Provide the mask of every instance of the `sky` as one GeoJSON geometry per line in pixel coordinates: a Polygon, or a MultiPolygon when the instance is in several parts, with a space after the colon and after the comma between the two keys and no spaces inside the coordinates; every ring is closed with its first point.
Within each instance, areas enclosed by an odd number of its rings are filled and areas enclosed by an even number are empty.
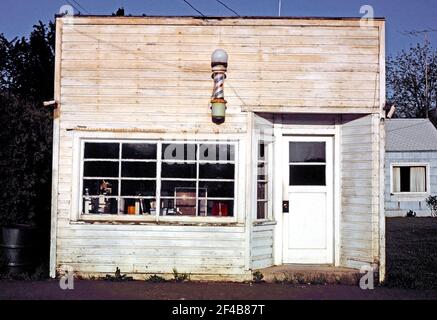
{"type": "MultiPolygon", "coordinates": [[[[417,43],[424,41],[424,35],[414,36],[404,35],[405,31],[434,29],[435,31],[428,33],[431,44],[437,48],[437,0],[282,0],[282,16],[361,17],[360,8],[364,5],[372,5],[375,17],[385,17],[387,21],[387,54],[392,55],[417,43]]],[[[61,7],[69,2],[73,4],[85,14],[107,15],[113,13],[120,7],[125,7],[126,14],[139,15],[200,15],[181,0],[75,0],[46,0],[0,0],[0,32],[10,39],[17,36],[26,36],[32,30],[32,26],[40,20],[46,22],[52,20],[61,7]]],[[[278,16],[278,0],[219,0],[243,16],[278,16]]],[[[214,16],[230,16],[235,15],[216,0],[187,0],[205,15],[214,16]]]]}

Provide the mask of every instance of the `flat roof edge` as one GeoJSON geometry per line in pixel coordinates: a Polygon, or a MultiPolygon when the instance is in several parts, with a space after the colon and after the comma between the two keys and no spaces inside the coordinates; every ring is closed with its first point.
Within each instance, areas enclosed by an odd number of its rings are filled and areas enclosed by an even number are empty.
{"type": "MultiPolygon", "coordinates": [[[[237,19],[246,20],[336,20],[355,21],[359,21],[363,18],[359,17],[341,17],[307,16],[309,17],[301,16],[283,16],[279,17],[275,16],[203,16],[170,16],[134,15],[123,16],[105,15],[74,15],[73,18],[116,18],[120,19],[139,18],[147,19],[148,18],[154,18],[152,19],[161,18],[169,19],[173,18],[178,19],[184,18],[188,19],[211,20],[239,20],[237,19]]],[[[376,17],[371,20],[380,21],[386,21],[386,17],[376,17]]],[[[54,18],[72,17],[61,14],[56,14],[54,18]]]]}

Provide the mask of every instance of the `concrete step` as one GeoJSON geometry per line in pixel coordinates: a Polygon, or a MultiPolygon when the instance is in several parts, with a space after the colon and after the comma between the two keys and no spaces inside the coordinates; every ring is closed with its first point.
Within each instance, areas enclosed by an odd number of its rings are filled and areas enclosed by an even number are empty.
{"type": "Polygon", "coordinates": [[[308,265],[282,265],[256,270],[263,275],[263,281],[270,283],[279,283],[302,284],[333,284],[354,285],[358,285],[361,276],[359,270],[347,268],[330,266],[308,265]]]}

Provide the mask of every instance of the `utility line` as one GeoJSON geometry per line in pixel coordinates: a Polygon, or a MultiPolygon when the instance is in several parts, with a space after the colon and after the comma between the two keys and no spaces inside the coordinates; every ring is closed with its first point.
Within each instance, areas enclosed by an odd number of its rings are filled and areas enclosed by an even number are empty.
{"type": "Polygon", "coordinates": [[[202,12],[194,7],[189,1],[185,0],[183,0],[185,3],[198,13],[203,17],[206,17],[202,12]]]}
{"type": "Polygon", "coordinates": [[[90,14],[90,12],[85,8],[77,1],[75,0],[71,0],[76,4],[83,10],[87,13],[90,14]]]}
{"type": "Polygon", "coordinates": [[[235,14],[236,16],[241,17],[237,12],[221,1],[220,0],[216,0],[216,2],[217,2],[223,6],[227,9],[235,14]]]}
{"type": "Polygon", "coordinates": [[[79,15],[81,10],[76,6],[68,0],[65,0],[67,3],[68,4],[74,8],[74,9],[78,11],[79,15]]]}
{"type": "Polygon", "coordinates": [[[432,32],[437,32],[437,29],[433,28],[429,28],[429,29],[420,30],[402,31],[397,31],[401,34],[405,36],[418,36],[422,34],[426,34],[432,32]]]}

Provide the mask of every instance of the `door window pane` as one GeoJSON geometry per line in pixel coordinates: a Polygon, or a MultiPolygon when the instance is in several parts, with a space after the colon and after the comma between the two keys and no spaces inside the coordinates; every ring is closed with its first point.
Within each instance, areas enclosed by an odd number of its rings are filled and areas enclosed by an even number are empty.
{"type": "Polygon", "coordinates": [[[326,186],[326,165],[290,165],[289,174],[289,186],[326,186]]]}
{"type": "Polygon", "coordinates": [[[289,162],[299,163],[306,162],[326,162],[325,147],[325,142],[290,142],[289,147],[289,162]]]}

